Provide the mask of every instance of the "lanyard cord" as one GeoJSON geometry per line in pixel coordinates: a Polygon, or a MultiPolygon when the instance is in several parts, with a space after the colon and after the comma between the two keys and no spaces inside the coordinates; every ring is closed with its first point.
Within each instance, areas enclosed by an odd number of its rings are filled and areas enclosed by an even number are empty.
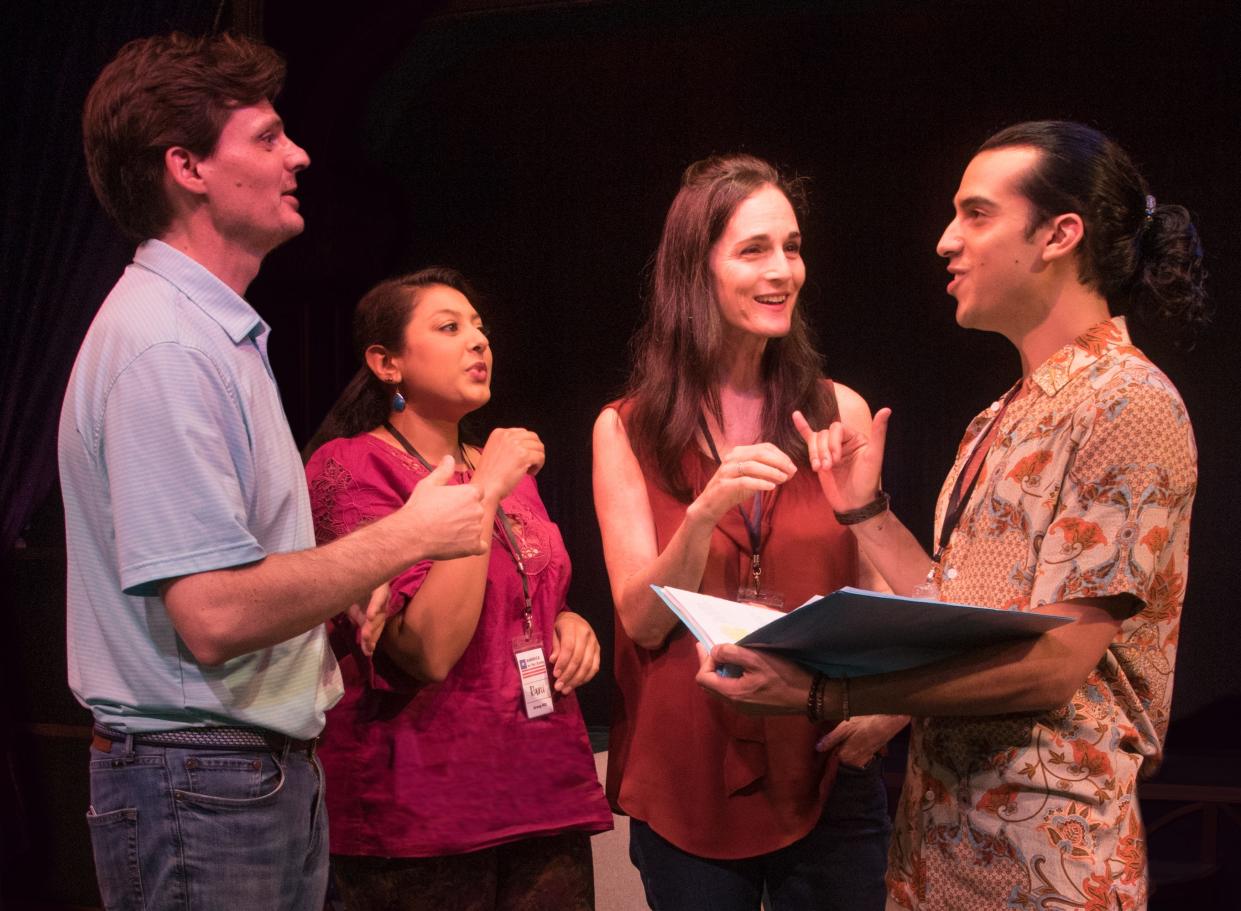
{"type": "MultiPolygon", "coordinates": [[[[496,505],[496,517],[508,550],[516,568],[521,582],[524,602],[523,619],[526,637],[531,637],[533,623],[532,618],[533,613],[528,574],[525,567],[520,548],[512,528],[511,521],[499,503],[496,505]]],[[[403,448],[429,472],[434,469],[406,437],[397,430],[389,421],[385,421],[383,426],[403,448]]],[[[475,470],[463,446],[459,445],[461,460],[471,472],[475,470]]]]}
{"type": "Polygon", "coordinates": [[[936,550],[932,557],[933,563],[939,563],[945,551],[950,538],[959,522],[982,472],[982,465],[997,435],[1000,423],[1008,407],[1018,396],[1024,387],[1024,383],[1019,383],[1005,396],[1000,407],[985,430],[979,436],[955,482],[947,507],[936,550]]]}
{"type": "MultiPolygon", "coordinates": [[[[741,516],[749,538],[751,555],[751,574],[755,592],[761,591],[761,551],[762,547],[761,528],[763,512],[762,493],[755,492],[749,514],[739,503],[737,509],[741,516]]],[[[712,456],[717,465],[723,463],[704,416],[699,414],[699,426],[712,456]]]]}

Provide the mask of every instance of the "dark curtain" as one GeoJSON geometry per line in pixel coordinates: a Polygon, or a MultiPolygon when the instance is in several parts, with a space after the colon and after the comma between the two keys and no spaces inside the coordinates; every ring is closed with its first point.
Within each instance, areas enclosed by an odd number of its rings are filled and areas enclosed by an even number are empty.
{"type": "Polygon", "coordinates": [[[0,370],[0,500],[0,553],[10,549],[34,509],[50,491],[55,475],[55,438],[59,404],[78,345],[99,304],[132,252],[132,247],[103,215],[88,184],[81,149],[79,116],[87,90],[100,69],[124,42],[136,36],[177,28],[192,31],[209,31],[217,17],[216,5],[183,0],[129,4],[107,4],[81,1],[32,5],[23,18],[9,17],[4,57],[4,165],[0,172],[0,279],[3,283],[0,323],[4,354],[0,370]]]}
{"type": "MultiPolygon", "coordinates": [[[[217,20],[221,5],[184,0],[118,4],[71,0],[8,10],[0,50],[0,113],[5,131],[0,153],[0,554],[9,554],[35,510],[52,491],[56,476],[56,435],[60,403],[77,348],[99,304],[131,255],[132,247],[105,217],[93,197],[83,163],[79,119],[85,95],[99,70],[129,38],[166,30],[208,31],[217,20]]],[[[8,698],[0,706],[0,881],[26,847],[25,817],[20,798],[21,770],[15,758],[16,728],[24,712],[8,698]]]]}

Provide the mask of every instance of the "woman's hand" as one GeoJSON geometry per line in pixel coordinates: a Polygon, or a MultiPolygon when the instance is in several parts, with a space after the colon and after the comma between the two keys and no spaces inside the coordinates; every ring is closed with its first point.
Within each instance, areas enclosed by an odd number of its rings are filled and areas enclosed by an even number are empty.
{"type": "Polygon", "coordinates": [[[796,467],[790,458],[773,444],[765,443],[734,447],[722,461],[702,492],[690,506],[688,512],[708,521],[714,526],[732,508],[751,498],[754,494],[772,490],[792,477],[796,472],[796,467]]]}
{"type": "Polygon", "coordinates": [[[600,646],[592,628],[586,620],[579,615],[570,611],[562,611],[557,615],[554,625],[553,648],[549,658],[555,680],[554,689],[563,695],[567,695],[593,678],[600,668],[600,646]]]}
{"type": "Polygon", "coordinates": [[[481,454],[472,482],[483,490],[484,498],[491,503],[498,503],[512,492],[523,476],[536,474],[545,462],[545,448],[536,433],[522,428],[497,428],[491,432],[481,454]]]}
{"type": "Polygon", "coordinates": [[[358,642],[364,655],[372,656],[388,618],[387,609],[390,596],[390,588],[388,583],[384,583],[372,591],[366,604],[356,602],[348,606],[346,614],[358,629],[358,642]]]}
{"type": "Polygon", "coordinates": [[[808,447],[811,467],[816,472],[826,498],[835,512],[844,512],[866,506],[877,497],[881,488],[881,473],[890,409],[884,407],[875,414],[868,434],[838,421],[818,431],[812,429],[800,411],[793,411],[792,420],[808,447]]]}

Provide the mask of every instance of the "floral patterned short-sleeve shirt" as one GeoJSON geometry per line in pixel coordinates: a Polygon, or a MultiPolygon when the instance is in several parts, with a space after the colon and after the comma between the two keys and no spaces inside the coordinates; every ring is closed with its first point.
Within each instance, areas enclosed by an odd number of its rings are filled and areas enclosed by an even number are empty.
{"type": "MultiPolygon", "coordinates": [[[[1195,442],[1184,404],[1174,386],[1130,341],[1123,319],[1115,318],[1093,327],[1030,374],[1025,391],[1006,409],[967,506],[937,568],[943,599],[1013,610],[1027,610],[1068,600],[1129,594],[1138,600],[1107,652],[1069,702],[1055,711],[983,717],[917,718],[912,729],[909,766],[890,855],[888,882],[891,905],[920,909],[1143,909],[1146,901],[1145,843],[1136,794],[1138,772],[1158,764],[1168,723],[1173,670],[1186,579],[1190,512],[1197,481],[1195,442]]],[[[999,411],[998,402],[971,422],[941,494],[935,520],[938,532],[950,491],[979,437],[999,411]]]]}

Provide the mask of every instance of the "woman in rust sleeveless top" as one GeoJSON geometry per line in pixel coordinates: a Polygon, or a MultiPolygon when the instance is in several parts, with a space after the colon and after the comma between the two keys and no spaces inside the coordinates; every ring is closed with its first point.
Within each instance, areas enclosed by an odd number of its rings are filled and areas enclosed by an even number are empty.
{"type": "Polygon", "coordinates": [[[803,201],[799,186],[756,157],[735,154],[690,165],[666,220],[652,275],[648,319],[638,334],[633,371],[625,397],[602,411],[594,430],[594,491],[616,613],[616,675],[619,687],[611,731],[607,791],[615,809],[631,816],[630,851],[653,909],[756,911],[765,892],[773,909],[881,909],[889,823],[876,753],[906,720],[881,716],[851,719],[833,730],[800,717],[744,717],[693,684],[699,663],[693,638],[649,588],[661,584],[790,609],[810,597],[849,584],[875,588],[881,584],[823,501],[791,414],[800,410],[814,427],[836,420],[869,428],[870,410],[858,393],[825,378],[797,301],[806,275],[795,203],[803,201]]]}

